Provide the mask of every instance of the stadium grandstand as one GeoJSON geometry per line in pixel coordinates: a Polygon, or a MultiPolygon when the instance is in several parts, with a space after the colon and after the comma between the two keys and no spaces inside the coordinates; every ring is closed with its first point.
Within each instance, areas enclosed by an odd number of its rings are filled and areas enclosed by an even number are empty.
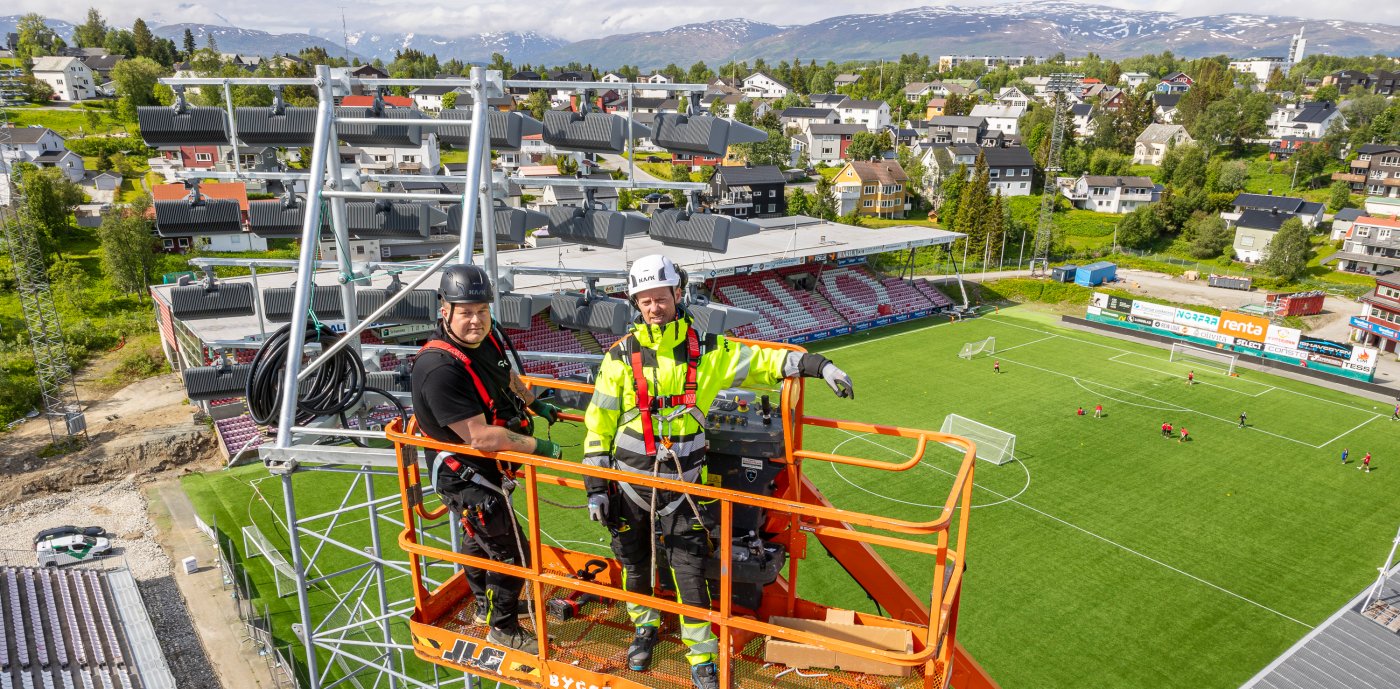
{"type": "Polygon", "coordinates": [[[0,605],[4,611],[3,638],[0,638],[0,689],[22,688],[65,689],[173,689],[176,685],[165,660],[133,577],[125,567],[111,570],[0,567],[0,605]]]}
{"type": "MultiPolygon", "coordinates": [[[[612,249],[560,244],[500,252],[499,270],[513,294],[546,295],[585,289],[584,281],[565,276],[516,273],[517,269],[560,267],[606,270],[624,270],[636,257],[665,252],[685,268],[701,294],[715,302],[756,312],[758,320],[734,329],[735,336],[803,343],[931,316],[954,308],[954,302],[927,280],[884,276],[867,264],[869,255],[907,253],[926,247],[946,248],[962,234],[917,226],[869,229],[798,216],[758,220],[760,233],[732,239],[725,254],[666,246],[644,236],[629,237],[624,249],[612,249]]],[[[180,285],[151,286],[165,352],[175,371],[226,363],[231,371],[252,361],[259,343],[286,318],[269,314],[269,293],[288,293],[296,274],[290,272],[260,273],[250,294],[260,293],[236,315],[217,315],[206,309],[183,318],[171,295],[180,285]]],[[[525,357],[527,373],[548,377],[589,379],[596,358],[619,338],[607,332],[564,329],[552,321],[547,312],[533,314],[529,328],[505,330],[525,357]]],[[[413,349],[433,328],[430,322],[386,322],[360,335],[373,367],[405,383],[413,349]]],[[[207,402],[221,441],[231,458],[260,446],[264,436],[246,412],[236,374],[223,396],[213,398],[191,389],[191,399],[207,402]]],[[[361,287],[385,288],[398,277],[385,274],[418,264],[381,264],[385,269],[361,287]]],[[[317,321],[343,332],[337,293],[317,321]]],[[[317,273],[318,289],[339,289],[335,271],[317,273]]],[[[621,280],[599,280],[598,289],[620,297],[621,280]]],[[[254,283],[252,277],[218,278],[216,284],[224,287],[254,283]]],[[[406,392],[406,386],[384,382],[384,387],[406,392]]]]}

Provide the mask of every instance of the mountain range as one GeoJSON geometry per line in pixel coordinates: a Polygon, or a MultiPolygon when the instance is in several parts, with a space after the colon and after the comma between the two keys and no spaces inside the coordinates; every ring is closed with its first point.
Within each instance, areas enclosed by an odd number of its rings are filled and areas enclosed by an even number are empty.
{"type": "MultiPolygon", "coordinates": [[[[1165,12],[1128,10],[1061,0],[1036,0],[979,7],[920,7],[883,14],[857,14],[834,17],[803,25],[781,26],[742,19],[724,19],[649,32],[615,35],[573,42],[533,32],[493,32],[455,38],[425,33],[391,33],[364,31],[272,34],[264,31],[204,23],[173,23],[153,27],[154,33],[178,42],[188,27],[201,47],[212,34],[221,51],[260,54],[295,51],[317,45],[334,55],[391,61],[396,51],[411,48],[446,59],[485,62],[497,51],[516,63],[562,65],[574,61],[606,69],[628,64],[651,70],[672,62],[683,67],[702,60],[713,66],[732,60],[849,60],[890,59],[911,51],[934,57],[943,54],[1074,56],[1092,52],[1111,59],[1167,50],[1184,57],[1225,54],[1235,57],[1286,54],[1291,36],[1304,28],[1309,53],[1400,56],[1400,27],[1381,24],[1240,14],[1185,17],[1165,12]]],[[[72,36],[73,24],[51,19],[49,25],[66,38],[72,36]]],[[[18,16],[0,17],[0,34],[12,31],[18,16]]]]}

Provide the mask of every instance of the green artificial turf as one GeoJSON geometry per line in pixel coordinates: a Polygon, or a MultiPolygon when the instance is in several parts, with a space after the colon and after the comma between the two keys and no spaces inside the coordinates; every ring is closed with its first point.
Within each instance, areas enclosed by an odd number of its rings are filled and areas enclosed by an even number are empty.
{"type": "MultiPolygon", "coordinates": [[[[1186,365],[1169,362],[1167,350],[1061,328],[1053,318],[1021,307],[966,322],[886,328],[815,344],[855,380],[857,401],[835,399],[819,382],[809,386],[808,414],[936,430],[951,412],[1016,434],[1016,461],[1000,466],[978,461],[958,639],[1006,689],[1065,687],[1235,688],[1368,584],[1387,550],[1400,510],[1393,499],[1400,477],[1388,407],[1359,397],[1244,369],[1237,378],[1197,365],[1195,386],[1185,385],[1186,365]],[[998,354],[969,360],[956,357],[962,344],[994,335],[998,354]],[[1191,430],[1191,443],[1164,440],[1158,428],[1164,420],[1191,430]],[[1355,462],[1368,450],[1375,453],[1374,473],[1359,472],[1355,462]],[[1354,463],[1339,465],[1341,447],[1350,447],[1354,463]],[[1249,412],[1249,427],[1237,428],[1239,411],[1249,412]],[[1094,420],[1091,409],[1100,402],[1108,415],[1094,420]],[[1004,373],[991,372],[994,357],[1004,373]]],[[[911,519],[929,519],[947,496],[959,455],[939,446],[909,473],[897,474],[806,461],[805,471],[838,507],[911,519]]],[[[280,481],[258,466],[184,479],[200,514],[241,545],[237,528],[252,519],[277,546],[285,548],[280,481]]],[[[812,539],[798,579],[803,598],[873,612],[874,606],[812,539]]],[[[605,534],[578,511],[545,506],[541,524],[548,543],[605,555],[605,534]]],[[[813,428],[806,433],[806,447],[895,462],[913,448],[910,443],[813,428]]],[[[336,509],[351,480],[348,475],[313,472],[296,475],[299,513],[308,515],[336,509]]],[[[932,574],[926,559],[881,549],[914,592],[929,592],[932,574]]],[[[284,644],[297,617],[295,598],[261,597],[272,612],[277,636],[284,644]]],[[[368,543],[368,525],[360,513],[346,516],[332,537],[360,547],[368,543]]],[[[359,574],[323,583],[313,597],[317,608],[330,611],[359,574]]],[[[327,545],[316,568],[324,574],[358,563],[359,558],[327,545]]],[[[272,591],[271,571],[260,557],[247,565],[261,595],[272,591]]],[[[390,573],[390,599],[409,595],[406,577],[390,573]]],[[[577,443],[578,429],[561,427],[553,435],[564,444],[577,443]]],[[[430,677],[430,666],[409,656],[410,675],[430,677]]],[[[545,495],[563,503],[583,502],[577,493],[550,491],[545,495]]],[[[375,482],[380,497],[398,490],[391,477],[375,482]]],[[[380,528],[390,544],[398,529],[386,520],[380,528]]],[[[395,637],[406,641],[406,625],[396,622],[395,637]]]]}

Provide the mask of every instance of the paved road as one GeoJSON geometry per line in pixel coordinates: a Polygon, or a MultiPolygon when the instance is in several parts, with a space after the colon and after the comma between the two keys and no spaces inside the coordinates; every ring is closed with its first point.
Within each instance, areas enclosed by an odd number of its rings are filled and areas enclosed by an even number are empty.
{"type": "MultiPolygon", "coordinates": [[[[629,164],[628,160],[619,155],[611,154],[598,154],[605,168],[627,171],[629,164]]],[[[634,177],[635,181],[643,183],[657,183],[666,181],[652,175],[645,170],[638,164],[634,169],[634,177]]]]}

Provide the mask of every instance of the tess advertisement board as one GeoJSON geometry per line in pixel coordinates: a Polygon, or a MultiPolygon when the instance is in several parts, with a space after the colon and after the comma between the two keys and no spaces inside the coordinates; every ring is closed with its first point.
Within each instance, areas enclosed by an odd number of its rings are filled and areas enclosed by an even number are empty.
{"type": "Polygon", "coordinates": [[[1270,324],[1267,319],[1246,314],[1228,311],[1222,311],[1217,332],[1224,335],[1261,344],[1265,342],[1268,329],[1270,324]]]}

